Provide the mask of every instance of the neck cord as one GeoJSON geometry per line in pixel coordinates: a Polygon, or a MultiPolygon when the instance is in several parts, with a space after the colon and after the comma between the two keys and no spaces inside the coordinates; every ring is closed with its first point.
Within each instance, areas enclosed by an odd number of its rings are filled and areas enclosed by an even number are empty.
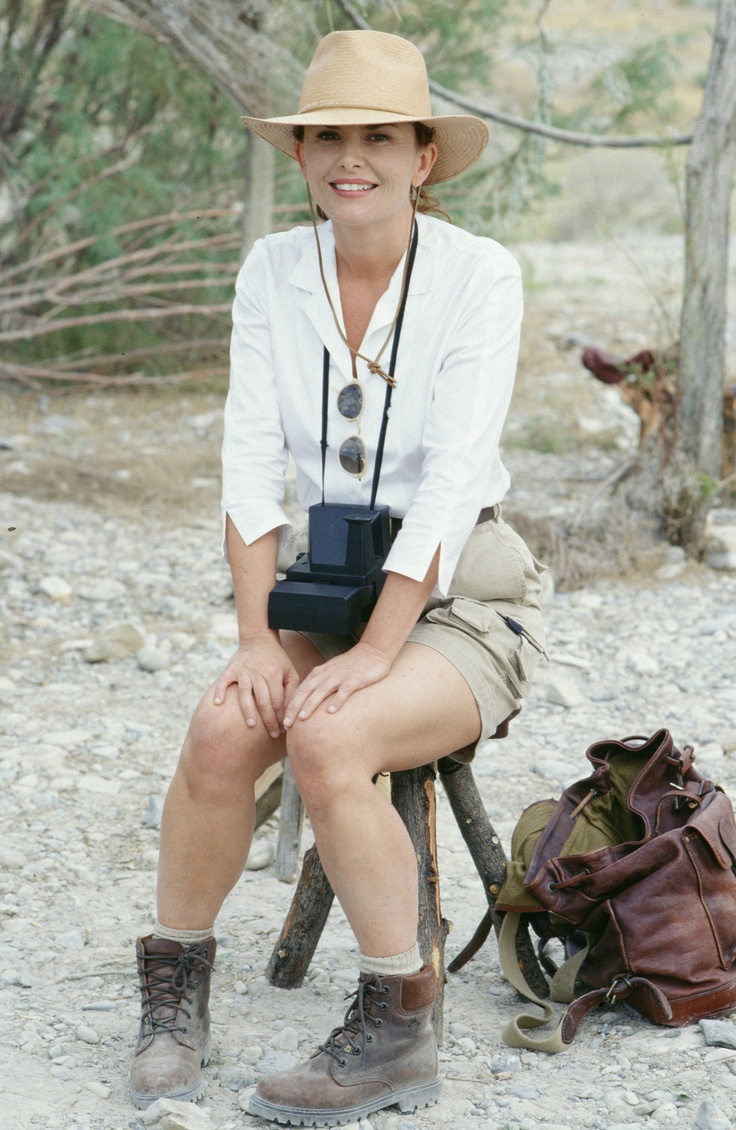
{"type": "Polygon", "coordinates": [[[372,360],[350,345],[343,330],[327,285],[313,199],[308,186],[307,191],[313,227],[316,240],[320,273],[323,286],[339,335],[350,351],[352,357],[359,357],[365,361],[370,372],[379,376],[391,385],[395,384],[390,370],[387,374],[379,363],[395,329],[406,296],[409,278],[409,253],[416,224],[416,213],[419,200],[419,190],[415,191],[412,203],[412,220],[409,231],[405,256],[405,262],[399,303],[387,336],[375,359],[372,360]]]}
{"type": "MultiPolygon", "coordinates": [[[[392,394],[396,382],[393,378],[411,277],[418,244],[418,226],[414,219],[413,228],[402,287],[403,292],[391,332],[395,331],[389,366],[389,372],[385,375],[387,383],[383,415],[377,448],[370,504],[371,510],[375,506],[392,394]]],[[[322,461],[322,505],[325,505],[325,480],[327,441],[328,404],[330,353],[324,346],[323,356],[322,423],[321,449],[322,461]]]]}

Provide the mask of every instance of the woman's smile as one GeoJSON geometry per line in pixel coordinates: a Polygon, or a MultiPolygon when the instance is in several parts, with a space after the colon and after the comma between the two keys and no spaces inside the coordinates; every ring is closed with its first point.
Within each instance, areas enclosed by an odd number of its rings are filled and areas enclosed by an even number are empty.
{"type": "Polygon", "coordinates": [[[421,147],[417,143],[414,127],[408,123],[390,123],[386,124],[305,128],[303,141],[296,142],[296,155],[316,203],[337,223],[371,222],[385,220],[407,207],[411,186],[422,182],[431,169],[434,157],[434,146],[421,147]]]}

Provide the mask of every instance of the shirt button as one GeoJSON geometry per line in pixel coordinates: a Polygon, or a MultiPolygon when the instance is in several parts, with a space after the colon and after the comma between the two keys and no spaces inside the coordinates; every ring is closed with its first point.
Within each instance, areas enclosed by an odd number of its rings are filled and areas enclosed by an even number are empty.
{"type": "Polygon", "coordinates": [[[351,494],[353,498],[359,498],[360,496],[360,492],[358,488],[352,488],[351,490],[351,494]]]}

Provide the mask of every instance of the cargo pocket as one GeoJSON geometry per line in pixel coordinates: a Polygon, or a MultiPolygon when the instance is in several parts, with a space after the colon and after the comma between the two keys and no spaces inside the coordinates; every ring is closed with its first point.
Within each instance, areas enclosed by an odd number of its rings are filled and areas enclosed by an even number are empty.
{"type": "Polygon", "coordinates": [[[503,629],[508,633],[507,642],[508,649],[507,653],[508,673],[512,688],[522,697],[527,694],[534,674],[542,659],[546,658],[546,652],[541,643],[516,619],[499,611],[495,610],[503,629]]]}

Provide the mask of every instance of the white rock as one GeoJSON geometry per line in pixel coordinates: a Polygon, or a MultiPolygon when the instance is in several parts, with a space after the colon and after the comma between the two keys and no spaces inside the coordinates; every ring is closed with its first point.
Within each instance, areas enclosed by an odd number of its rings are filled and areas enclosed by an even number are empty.
{"type": "Polygon", "coordinates": [[[245,866],[247,870],[252,871],[260,870],[268,866],[273,860],[275,853],[275,848],[273,844],[265,840],[253,841],[245,866]]]}
{"type": "Polygon", "coordinates": [[[171,665],[172,659],[170,645],[158,645],[154,639],[148,639],[137,655],[137,665],[143,670],[152,673],[166,668],[171,665]]]}
{"type": "Polygon", "coordinates": [[[733,1130],[733,1123],[726,1117],[712,1099],[704,1099],[699,1105],[694,1125],[697,1130],[733,1130]]]}
{"type": "Polygon", "coordinates": [[[126,587],[123,583],[110,578],[106,578],[84,587],[80,587],[79,594],[83,599],[94,602],[105,602],[117,600],[126,595],[127,591],[126,587]]]}
{"type": "Polygon", "coordinates": [[[137,1114],[138,1119],[146,1126],[158,1130],[214,1130],[215,1125],[212,1120],[208,1109],[192,1103],[185,1103],[163,1098],[158,1100],[145,1110],[137,1114]]]}
{"type": "Polygon", "coordinates": [[[563,673],[553,673],[547,683],[545,697],[548,702],[570,709],[582,704],[587,700],[576,680],[563,673]]]}
{"type": "Polygon", "coordinates": [[[85,1085],[87,1090],[94,1094],[98,1097],[105,1100],[109,1098],[112,1092],[112,1088],[109,1085],[96,1080],[90,1080],[85,1085]]]}
{"type": "Polygon", "coordinates": [[[645,675],[657,675],[660,670],[660,665],[654,657],[648,652],[636,649],[631,649],[633,650],[620,652],[619,656],[624,659],[628,668],[636,674],[645,675]]]}
{"type": "Polygon", "coordinates": [[[85,791],[101,795],[115,795],[120,791],[121,783],[119,780],[114,780],[100,777],[94,774],[85,774],[79,777],[78,784],[79,789],[85,791]]]}
{"type": "Polygon", "coordinates": [[[76,1035],[79,1040],[87,1044],[98,1044],[100,1041],[100,1037],[96,1030],[86,1025],[79,1025],[76,1030],[76,1035]]]}
{"type": "Polygon", "coordinates": [[[145,637],[142,631],[134,625],[127,623],[118,623],[110,626],[93,638],[92,643],[85,649],[83,657],[89,663],[94,663],[119,660],[138,653],[145,643],[145,637]]]}
{"type": "Polygon", "coordinates": [[[736,1049],[736,1023],[730,1020],[704,1019],[697,1024],[703,1034],[706,1045],[724,1048],[736,1049]]]}
{"type": "Polygon", "coordinates": [[[73,593],[72,586],[65,580],[57,576],[47,576],[42,579],[39,584],[39,590],[54,600],[62,602],[67,602],[73,593]]]}
{"type": "Polygon", "coordinates": [[[281,1029],[273,1042],[275,1047],[281,1050],[291,1052],[297,1052],[299,1047],[299,1036],[297,1030],[292,1027],[288,1026],[281,1029]]]}

